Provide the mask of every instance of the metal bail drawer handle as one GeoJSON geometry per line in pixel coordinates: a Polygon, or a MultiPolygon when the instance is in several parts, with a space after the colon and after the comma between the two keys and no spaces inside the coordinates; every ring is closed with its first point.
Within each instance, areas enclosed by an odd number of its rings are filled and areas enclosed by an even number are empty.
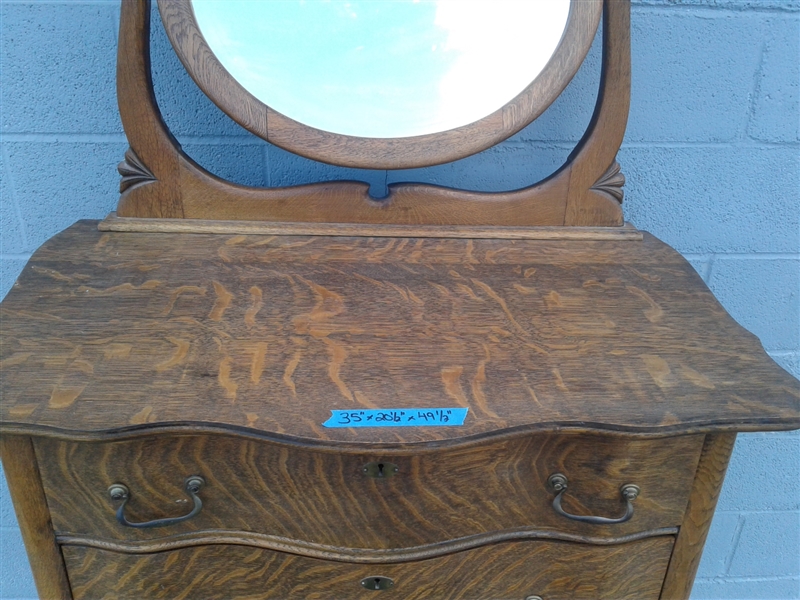
{"type": "Polygon", "coordinates": [[[114,484],[108,488],[108,492],[111,499],[116,501],[123,500],[116,512],[116,518],[119,523],[124,526],[136,528],[149,528],[169,526],[189,520],[198,514],[202,508],[202,502],[197,494],[205,483],[203,478],[198,476],[189,476],[185,482],[185,490],[191,498],[193,502],[193,508],[189,513],[183,516],[179,517],[159,519],[146,522],[136,523],[128,521],[124,514],[124,510],[127,503],[130,498],[130,493],[127,487],[122,484],[114,484]]]}
{"type": "Polygon", "coordinates": [[[620,492],[627,505],[626,511],[624,515],[618,518],[610,518],[595,516],[587,516],[575,515],[565,512],[561,505],[563,495],[567,488],[568,482],[566,476],[560,473],[552,474],[548,479],[548,484],[557,494],[553,501],[553,508],[560,515],[573,520],[594,524],[616,524],[623,523],[631,519],[634,513],[634,508],[632,503],[638,496],[640,492],[640,488],[633,484],[626,484],[620,487],[620,492]]]}

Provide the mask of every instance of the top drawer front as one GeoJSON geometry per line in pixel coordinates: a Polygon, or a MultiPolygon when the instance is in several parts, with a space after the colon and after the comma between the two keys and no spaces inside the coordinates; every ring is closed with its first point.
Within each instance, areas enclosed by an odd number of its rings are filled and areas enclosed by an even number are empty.
{"type": "Polygon", "coordinates": [[[145,437],[122,442],[92,443],[36,439],[35,445],[55,531],[118,540],[143,540],[210,529],[252,532],[341,547],[382,549],[418,546],[471,535],[529,527],[587,536],[615,537],[681,524],[703,440],[703,435],[651,440],[596,435],[542,434],[468,447],[401,455],[373,454],[339,454],[221,435],[145,437]],[[191,503],[184,490],[184,480],[198,474],[207,482],[199,494],[204,506],[197,516],[185,522],[161,528],[135,529],[118,525],[107,489],[116,482],[128,486],[131,496],[124,513],[133,523],[187,514],[191,503]],[[547,485],[548,476],[558,472],[567,476],[570,485],[562,500],[567,513],[616,517],[625,511],[619,487],[630,482],[641,488],[632,520],[618,525],[593,525],[565,518],[552,510],[553,492],[547,485]],[[370,462],[396,465],[399,471],[391,477],[366,477],[363,467],[370,462]]]}

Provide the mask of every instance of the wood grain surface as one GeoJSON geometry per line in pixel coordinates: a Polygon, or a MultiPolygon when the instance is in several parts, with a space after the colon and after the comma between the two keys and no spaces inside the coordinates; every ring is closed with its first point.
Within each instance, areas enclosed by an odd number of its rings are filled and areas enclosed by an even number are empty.
{"type": "Polygon", "coordinates": [[[3,330],[0,426],[7,431],[78,437],[124,436],[159,427],[193,431],[221,429],[336,448],[405,448],[414,443],[463,443],[502,433],[515,434],[537,429],[613,430],[652,435],[702,431],[788,429],[800,426],[800,385],[766,355],[758,340],[728,316],[690,265],[677,253],[648,234],[642,242],[350,238],[100,233],[95,222],[80,222],[39,248],[2,305],[3,330]],[[463,427],[322,428],[332,409],[403,408],[468,407],[463,427]]]}
{"type": "Polygon", "coordinates": [[[596,547],[554,542],[519,542],[503,544],[424,561],[394,565],[356,565],[318,560],[247,547],[218,545],[144,555],[119,554],[78,546],[65,546],[63,550],[76,600],[108,598],[143,600],[156,598],[173,599],[277,599],[284,600],[401,598],[405,600],[520,600],[534,594],[550,600],[606,600],[657,600],[673,541],[673,537],[661,537],[613,547],[596,547]],[[365,590],[360,583],[364,577],[387,576],[395,581],[392,588],[379,592],[365,590]]]}
{"type": "Polygon", "coordinates": [[[0,440],[0,454],[2,458],[3,469],[22,535],[38,593],[41,598],[49,600],[68,600],[72,598],[62,555],[56,539],[38,469],[32,441],[28,436],[1,435],[0,440]]]}
{"type": "Polygon", "coordinates": [[[97,225],[100,231],[155,233],[211,233],[229,235],[311,235],[357,237],[419,238],[508,239],[559,240],[622,240],[641,241],[644,233],[629,224],[619,227],[551,226],[529,227],[431,225],[411,225],[334,223],[249,221],[243,220],[168,219],[152,218],[120,217],[113,211],[97,225]]]}
{"type": "Polygon", "coordinates": [[[707,434],[684,521],[681,525],[673,554],[670,561],[661,596],[661,600],[688,600],[717,503],[736,437],[736,433],[707,434]]]}
{"type": "Polygon", "coordinates": [[[336,454],[224,436],[151,437],[116,443],[66,442],[42,437],[34,442],[56,533],[78,533],[104,539],[144,540],[197,531],[230,530],[264,534],[342,548],[398,550],[444,542],[473,535],[514,530],[552,530],[586,537],[613,538],[681,524],[704,436],[684,436],[661,441],[596,435],[541,434],[461,449],[455,448],[404,456],[385,454],[336,454]],[[186,477],[199,474],[207,482],[200,494],[204,504],[201,513],[189,521],[168,527],[142,530],[120,526],[113,515],[118,505],[110,500],[106,489],[113,483],[124,483],[132,492],[126,511],[127,519],[138,522],[183,515],[191,504],[182,488],[186,477]],[[558,472],[565,474],[571,484],[562,504],[569,513],[615,517],[625,513],[619,487],[632,482],[642,489],[630,522],[614,525],[590,525],[559,516],[551,506],[555,494],[547,485],[548,476],[558,472]],[[364,476],[363,466],[372,461],[390,462],[400,469],[393,477],[381,480],[364,476]]]}

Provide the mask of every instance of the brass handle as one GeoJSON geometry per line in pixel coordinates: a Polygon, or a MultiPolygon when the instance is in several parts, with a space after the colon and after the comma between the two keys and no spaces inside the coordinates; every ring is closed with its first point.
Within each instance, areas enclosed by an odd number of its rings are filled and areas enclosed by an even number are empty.
{"type": "Polygon", "coordinates": [[[130,493],[127,487],[122,484],[114,484],[108,488],[108,492],[112,500],[118,501],[123,500],[116,512],[116,519],[122,526],[137,528],[147,528],[162,527],[176,524],[190,519],[197,515],[203,507],[202,502],[197,494],[205,483],[203,478],[198,476],[191,476],[186,479],[185,484],[185,490],[191,498],[193,502],[193,508],[189,513],[180,517],[167,518],[138,523],[128,521],[124,514],[124,510],[127,503],[130,498],[130,493]]]}
{"type": "Polygon", "coordinates": [[[633,484],[626,484],[620,487],[620,492],[622,497],[626,502],[626,511],[624,515],[618,518],[610,518],[595,516],[587,516],[575,515],[565,512],[561,505],[563,495],[567,488],[568,482],[566,476],[560,473],[552,474],[548,479],[548,484],[557,494],[553,501],[553,508],[560,515],[573,520],[583,522],[594,524],[601,524],[606,525],[623,523],[631,519],[634,513],[634,508],[632,503],[638,496],[640,492],[640,488],[633,484]]]}

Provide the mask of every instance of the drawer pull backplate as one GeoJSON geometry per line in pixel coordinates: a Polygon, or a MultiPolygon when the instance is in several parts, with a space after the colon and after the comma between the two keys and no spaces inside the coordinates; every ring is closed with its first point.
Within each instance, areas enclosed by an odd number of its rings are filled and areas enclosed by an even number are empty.
{"type": "Polygon", "coordinates": [[[203,478],[198,476],[189,476],[185,482],[185,489],[187,493],[191,498],[193,502],[193,509],[187,514],[179,517],[159,519],[146,522],[137,523],[128,521],[124,514],[124,510],[127,503],[130,498],[130,490],[123,484],[114,484],[108,488],[108,493],[112,500],[116,501],[123,500],[116,512],[117,521],[123,526],[137,528],[147,528],[162,527],[176,524],[190,519],[198,514],[202,508],[202,502],[197,494],[205,483],[203,478]]]}
{"type": "Polygon", "coordinates": [[[553,508],[559,515],[574,520],[594,524],[604,524],[606,525],[623,523],[631,519],[634,513],[634,508],[632,503],[638,496],[640,492],[640,488],[633,484],[626,484],[620,487],[620,492],[627,505],[625,514],[618,518],[610,518],[595,516],[584,516],[571,514],[564,511],[561,505],[563,495],[567,489],[568,483],[566,476],[560,473],[552,474],[548,479],[548,484],[557,494],[553,501],[553,508]]]}

